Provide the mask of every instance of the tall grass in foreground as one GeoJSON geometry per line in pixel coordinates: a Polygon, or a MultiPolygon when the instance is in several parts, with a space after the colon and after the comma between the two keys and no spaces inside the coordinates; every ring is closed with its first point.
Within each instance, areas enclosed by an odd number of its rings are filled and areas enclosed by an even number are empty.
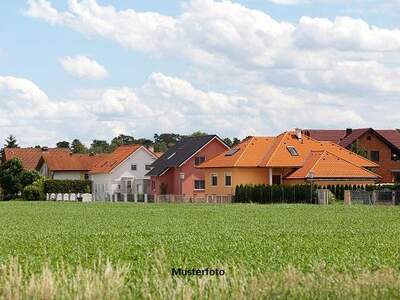
{"type": "Polygon", "coordinates": [[[141,275],[129,281],[130,266],[110,263],[101,259],[90,269],[61,265],[56,268],[51,268],[45,263],[41,272],[34,274],[30,274],[26,267],[19,263],[17,259],[13,258],[0,265],[0,299],[125,299],[129,298],[142,299],[258,299],[266,298],[303,299],[315,298],[336,299],[400,299],[400,272],[392,269],[385,269],[374,271],[367,271],[354,274],[327,271],[322,268],[317,268],[307,274],[290,267],[280,272],[261,274],[253,274],[246,271],[237,266],[226,268],[226,275],[221,277],[198,277],[184,278],[171,276],[171,272],[162,255],[148,261],[143,267],[141,275]]]}

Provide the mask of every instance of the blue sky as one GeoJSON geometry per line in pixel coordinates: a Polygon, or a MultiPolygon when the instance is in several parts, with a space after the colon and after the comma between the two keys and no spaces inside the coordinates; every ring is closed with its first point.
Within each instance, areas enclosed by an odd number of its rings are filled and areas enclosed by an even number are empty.
{"type": "Polygon", "coordinates": [[[169,131],[184,133],[201,130],[226,136],[266,135],[275,134],[293,127],[398,127],[398,113],[394,112],[399,96],[398,84],[400,44],[399,18],[400,4],[397,0],[381,1],[334,1],[326,0],[306,1],[252,0],[233,1],[193,0],[184,1],[82,0],[17,0],[0,2],[0,119],[0,139],[13,132],[23,145],[40,144],[51,145],[62,139],[80,138],[87,143],[96,138],[109,139],[120,133],[150,137],[156,132],[169,131]],[[387,114],[386,120],[376,117],[376,113],[387,114]]]}

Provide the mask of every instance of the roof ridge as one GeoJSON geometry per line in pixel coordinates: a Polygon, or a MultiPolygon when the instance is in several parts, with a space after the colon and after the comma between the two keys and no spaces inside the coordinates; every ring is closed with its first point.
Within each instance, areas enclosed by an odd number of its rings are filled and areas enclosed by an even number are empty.
{"type": "Polygon", "coordinates": [[[233,167],[236,167],[239,161],[242,157],[244,153],[245,153],[247,149],[250,144],[255,138],[253,135],[250,140],[247,143],[245,148],[238,158],[236,160],[234,164],[233,163],[233,167]]]}
{"type": "MultiPolygon", "coordinates": [[[[320,156],[311,167],[310,166],[309,172],[311,172],[317,164],[323,157],[323,155],[327,153],[327,150],[323,150],[321,151],[322,153],[320,156]]],[[[311,155],[312,157],[312,150],[306,160],[304,160],[304,164],[310,157],[311,155]]]]}
{"type": "MultiPolygon", "coordinates": [[[[276,137],[278,140],[279,136],[282,136],[279,142],[275,147],[272,152],[268,160],[266,161],[265,166],[269,165],[268,164],[272,159],[272,158],[276,152],[278,148],[281,144],[284,139],[284,137],[290,132],[286,131],[276,137]]],[[[271,146],[272,148],[272,145],[271,146]]]]}

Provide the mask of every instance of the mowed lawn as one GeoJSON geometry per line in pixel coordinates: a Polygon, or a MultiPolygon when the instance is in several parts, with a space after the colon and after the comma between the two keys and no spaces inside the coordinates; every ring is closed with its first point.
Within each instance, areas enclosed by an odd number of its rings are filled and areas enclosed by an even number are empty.
{"type": "Polygon", "coordinates": [[[127,204],[42,202],[38,203],[14,202],[0,203],[0,263],[5,263],[12,257],[17,257],[20,263],[28,267],[29,272],[39,272],[46,261],[56,268],[61,262],[72,267],[79,265],[90,269],[99,258],[110,259],[114,264],[129,264],[129,275],[125,281],[135,280],[155,257],[162,257],[162,262],[168,273],[171,268],[224,268],[227,272],[225,277],[230,277],[229,269],[235,267],[237,271],[252,275],[284,272],[290,266],[299,271],[306,273],[322,267],[327,272],[351,274],[387,269],[400,272],[400,207],[331,205],[327,206],[301,205],[211,205],[127,204]]]}

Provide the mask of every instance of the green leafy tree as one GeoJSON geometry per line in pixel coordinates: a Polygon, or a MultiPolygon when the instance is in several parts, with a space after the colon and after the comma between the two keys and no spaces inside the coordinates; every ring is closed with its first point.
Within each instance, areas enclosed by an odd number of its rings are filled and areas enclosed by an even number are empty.
{"type": "Polygon", "coordinates": [[[24,171],[22,163],[19,159],[15,158],[7,161],[0,165],[0,184],[4,198],[8,200],[17,197],[22,188],[21,177],[24,171]]]}
{"type": "Polygon", "coordinates": [[[357,142],[354,142],[351,146],[350,150],[355,153],[363,157],[367,158],[368,154],[368,152],[366,150],[359,146],[357,142]]]}
{"type": "Polygon", "coordinates": [[[25,170],[21,174],[20,180],[21,186],[21,188],[23,188],[29,185],[31,185],[35,182],[39,180],[41,177],[41,176],[37,171],[31,170],[32,171],[25,170]]]}
{"type": "Polygon", "coordinates": [[[193,132],[191,135],[191,136],[196,137],[203,136],[207,135],[207,133],[200,131],[195,131],[197,132],[193,132]]]}
{"type": "Polygon", "coordinates": [[[71,144],[71,151],[74,153],[87,153],[88,150],[87,149],[83,143],[78,139],[74,139],[71,144]]]}
{"type": "Polygon", "coordinates": [[[19,147],[17,143],[16,137],[12,135],[8,135],[10,136],[7,139],[6,137],[4,148],[17,148],[19,147]]]}
{"type": "Polygon", "coordinates": [[[226,138],[223,140],[224,142],[227,146],[232,147],[233,143],[233,142],[230,138],[226,138]]]}
{"type": "Polygon", "coordinates": [[[61,141],[57,143],[56,146],[58,148],[65,148],[69,149],[70,147],[70,143],[66,141],[61,141]]]}
{"type": "Polygon", "coordinates": [[[144,138],[139,138],[141,139],[136,140],[136,143],[142,145],[146,147],[149,147],[154,145],[154,142],[152,140],[144,138]]]}
{"type": "Polygon", "coordinates": [[[114,138],[113,139],[111,142],[111,148],[114,149],[118,147],[118,146],[127,145],[131,145],[136,143],[135,138],[131,136],[121,134],[121,135],[118,136],[114,138]]]}
{"type": "Polygon", "coordinates": [[[236,137],[234,137],[232,143],[232,147],[236,146],[236,145],[240,144],[241,141],[239,141],[241,140],[236,137]]]}
{"type": "Polygon", "coordinates": [[[110,152],[111,147],[109,143],[107,141],[103,140],[93,140],[93,141],[90,148],[90,152],[97,153],[105,153],[110,152]]]}
{"type": "Polygon", "coordinates": [[[162,134],[154,134],[154,147],[156,152],[165,152],[170,148],[174,146],[178,142],[182,139],[182,135],[171,133],[164,133],[162,134]]]}

